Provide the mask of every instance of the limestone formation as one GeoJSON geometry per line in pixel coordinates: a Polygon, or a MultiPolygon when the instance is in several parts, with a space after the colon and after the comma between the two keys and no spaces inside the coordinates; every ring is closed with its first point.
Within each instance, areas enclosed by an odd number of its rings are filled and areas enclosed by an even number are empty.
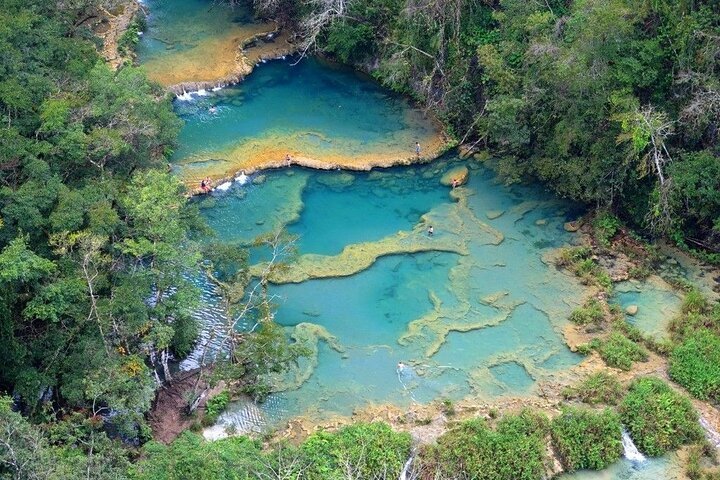
{"type": "Polygon", "coordinates": [[[469,169],[465,166],[459,166],[452,169],[448,171],[442,176],[440,181],[442,185],[448,186],[452,186],[454,184],[457,186],[467,183],[469,176],[469,169]]]}

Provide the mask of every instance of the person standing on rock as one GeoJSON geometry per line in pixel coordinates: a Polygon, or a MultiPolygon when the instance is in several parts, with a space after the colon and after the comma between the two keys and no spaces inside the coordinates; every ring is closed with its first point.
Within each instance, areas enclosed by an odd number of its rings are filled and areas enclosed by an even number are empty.
{"type": "Polygon", "coordinates": [[[434,234],[434,229],[432,225],[428,227],[428,236],[432,237],[434,234]]]}
{"type": "Polygon", "coordinates": [[[421,149],[419,142],[416,141],[415,147],[415,151],[417,156],[420,157],[421,149]]]}

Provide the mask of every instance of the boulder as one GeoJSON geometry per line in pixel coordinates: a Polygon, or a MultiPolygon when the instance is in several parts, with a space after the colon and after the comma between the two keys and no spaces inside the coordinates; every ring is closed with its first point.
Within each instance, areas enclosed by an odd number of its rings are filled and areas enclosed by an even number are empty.
{"type": "Polygon", "coordinates": [[[453,180],[457,180],[457,185],[461,185],[465,184],[468,180],[469,176],[469,169],[465,166],[460,166],[451,169],[442,176],[440,181],[442,185],[449,186],[453,186],[453,180]]]}
{"type": "Polygon", "coordinates": [[[491,210],[486,212],[486,217],[491,220],[498,218],[504,214],[506,212],[503,210],[491,210]]]}
{"type": "Polygon", "coordinates": [[[266,180],[266,176],[264,175],[258,175],[257,177],[253,178],[252,183],[252,184],[257,185],[263,184],[266,180]]]}
{"type": "Polygon", "coordinates": [[[564,227],[565,231],[570,232],[577,232],[581,227],[581,222],[578,220],[575,221],[567,222],[564,225],[564,227]]]}
{"type": "Polygon", "coordinates": [[[638,312],[638,306],[636,305],[629,305],[625,310],[626,313],[631,316],[635,316],[638,312]]]}

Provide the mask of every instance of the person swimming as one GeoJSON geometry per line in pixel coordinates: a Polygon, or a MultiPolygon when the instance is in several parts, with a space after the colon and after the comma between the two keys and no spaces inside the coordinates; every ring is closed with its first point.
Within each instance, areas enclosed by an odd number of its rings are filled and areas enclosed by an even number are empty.
{"type": "Polygon", "coordinates": [[[209,111],[209,113],[213,114],[217,112],[217,107],[213,105],[213,106],[210,107],[208,111],[209,111]]]}

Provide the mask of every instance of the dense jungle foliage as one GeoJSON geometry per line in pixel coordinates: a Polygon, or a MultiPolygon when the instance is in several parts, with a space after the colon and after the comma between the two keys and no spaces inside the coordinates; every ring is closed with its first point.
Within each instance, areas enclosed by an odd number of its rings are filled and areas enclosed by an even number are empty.
{"type": "MultiPolygon", "coordinates": [[[[119,478],[128,453],[106,435],[135,445],[151,439],[146,417],[159,385],[170,378],[169,360],[187,355],[195,342],[199,328],[192,314],[199,296],[190,279],[209,268],[217,281],[237,291],[244,280],[244,252],[236,246],[213,248],[197,240],[209,234],[179,180],[168,172],[168,159],[181,123],[173,111],[169,95],[130,65],[113,72],[97,53],[100,43],[89,27],[113,5],[99,0],[48,1],[0,0],[0,365],[0,392],[13,398],[2,397],[0,428],[0,478],[119,478]],[[27,424],[23,418],[43,426],[39,429],[27,424]]],[[[247,379],[246,391],[259,394],[265,389],[259,378],[266,371],[281,369],[292,358],[283,331],[263,322],[232,354],[225,366],[234,379],[247,379]]]]}
{"type": "Polygon", "coordinates": [[[304,33],[315,39],[315,47],[345,62],[356,64],[393,89],[413,95],[442,118],[457,141],[486,149],[499,160],[497,168],[509,183],[528,178],[539,179],[559,194],[590,204],[610,207],[633,225],[651,234],[664,234],[689,247],[709,246],[709,252],[720,253],[720,168],[718,134],[720,114],[720,3],[714,0],[430,0],[315,0],[311,2],[255,0],[261,11],[293,12],[304,33]]]}

